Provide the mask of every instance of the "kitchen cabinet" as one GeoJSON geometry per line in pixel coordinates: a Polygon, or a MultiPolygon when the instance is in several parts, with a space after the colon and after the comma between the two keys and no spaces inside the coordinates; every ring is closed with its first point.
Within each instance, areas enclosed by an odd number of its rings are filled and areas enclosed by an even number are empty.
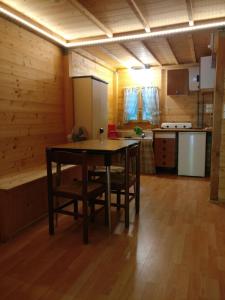
{"type": "Polygon", "coordinates": [[[154,138],[154,148],[155,162],[155,166],[158,167],[175,168],[176,166],[176,154],[177,150],[176,139],[176,133],[155,133],[154,138]]]}
{"type": "Polygon", "coordinates": [[[74,101],[74,113],[75,129],[77,130],[81,127],[85,127],[88,133],[88,138],[98,138],[99,132],[99,128],[104,128],[104,136],[107,137],[107,121],[108,117],[107,96],[107,89],[108,85],[107,82],[92,76],[84,76],[80,77],[73,77],[74,101]]]}
{"type": "Polygon", "coordinates": [[[178,69],[176,70],[168,70],[167,73],[167,95],[187,95],[188,93],[189,80],[189,76],[188,69],[178,69]]]}

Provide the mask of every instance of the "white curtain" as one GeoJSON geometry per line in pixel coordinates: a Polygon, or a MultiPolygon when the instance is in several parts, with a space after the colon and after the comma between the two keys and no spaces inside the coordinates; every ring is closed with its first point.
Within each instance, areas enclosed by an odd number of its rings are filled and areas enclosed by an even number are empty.
{"type": "Polygon", "coordinates": [[[138,89],[136,88],[125,88],[124,91],[124,122],[127,122],[131,120],[137,120],[138,118],[138,89]]]}
{"type": "Polygon", "coordinates": [[[156,87],[143,87],[142,90],[142,118],[143,120],[147,120],[153,124],[154,125],[158,125],[160,124],[160,120],[159,115],[160,115],[159,106],[159,99],[158,88],[156,87]]]}

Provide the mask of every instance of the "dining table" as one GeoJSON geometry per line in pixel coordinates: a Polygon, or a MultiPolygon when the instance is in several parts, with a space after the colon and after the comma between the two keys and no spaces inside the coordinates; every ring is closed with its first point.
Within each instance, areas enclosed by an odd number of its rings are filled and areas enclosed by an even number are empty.
{"type": "MultiPolygon", "coordinates": [[[[113,157],[119,153],[125,153],[127,156],[127,149],[132,146],[139,143],[138,141],[134,140],[113,140],[109,139],[99,140],[89,139],[91,140],[86,140],[67,143],[53,146],[47,147],[53,150],[75,152],[80,152],[85,151],[88,153],[90,160],[89,164],[96,165],[104,165],[106,168],[106,186],[107,186],[106,190],[107,216],[109,230],[111,233],[111,214],[110,210],[111,204],[111,185],[110,166],[112,165],[113,157]]],[[[140,195],[140,171],[137,177],[136,182],[136,196],[139,201],[140,195]]]]}

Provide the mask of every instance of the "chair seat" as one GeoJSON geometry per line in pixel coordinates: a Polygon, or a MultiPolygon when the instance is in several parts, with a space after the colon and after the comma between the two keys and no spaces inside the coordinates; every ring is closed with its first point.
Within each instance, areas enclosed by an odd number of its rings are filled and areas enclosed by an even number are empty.
{"type": "MultiPolygon", "coordinates": [[[[72,181],[74,182],[63,184],[56,188],[54,192],[57,194],[61,194],[71,196],[76,196],[77,198],[81,198],[82,196],[82,181],[72,181]]],[[[98,182],[90,181],[87,186],[87,195],[88,197],[92,196],[92,194],[94,195],[99,192],[100,189],[104,190],[104,187],[102,183],[98,182]]]]}
{"type": "MultiPolygon", "coordinates": [[[[124,167],[120,166],[112,165],[110,168],[110,173],[123,173],[124,171],[124,167]]],[[[94,174],[92,175],[100,173],[105,173],[106,171],[106,167],[102,166],[98,166],[93,170],[88,171],[94,174]]]]}
{"type": "MultiPolygon", "coordinates": [[[[114,190],[121,190],[125,189],[125,174],[123,173],[111,173],[111,189],[114,190]]],[[[128,180],[128,184],[129,186],[133,185],[136,179],[135,176],[129,175],[128,180]]],[[[107,179],[105,175],[103,176],[101,176],[96,182],[100,183],[105,184],[107,183],[107,179]]]]}

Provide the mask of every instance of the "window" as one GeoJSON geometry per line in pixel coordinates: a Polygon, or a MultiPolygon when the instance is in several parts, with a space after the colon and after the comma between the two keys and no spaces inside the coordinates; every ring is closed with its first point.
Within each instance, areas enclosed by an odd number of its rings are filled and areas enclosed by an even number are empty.
{"type": "Polygon", "coordinates": [[[144,87],[142,88],[125,88],[124,93],[124,122],[135,121],[148,121],[155,125],[159,123],[159,102],[158,89],[155,87],[144,87]]]}
{"type": "Polygon", "coordinates": [[[139,90],[136,88],[128,88],[124,90],[124,121],[126,122],[138,120],[138,106],[139,90]]]}

